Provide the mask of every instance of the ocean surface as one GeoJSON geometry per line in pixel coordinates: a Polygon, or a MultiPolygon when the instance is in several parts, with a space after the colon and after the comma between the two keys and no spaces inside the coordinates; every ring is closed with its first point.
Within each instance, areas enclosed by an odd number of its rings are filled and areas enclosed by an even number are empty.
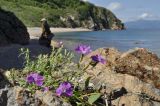
{"type": "Polygon", "coordinates": [[[65,48],[69,49],[70,50],[74,50],[77,45],[79,44],[83,44],[90,45],[93,50],[94,50],[101,47],[114,47],[121,51],[126,51],[129,49],[131,49],[137,47],[143,48],[147,48],[151,51],[159,55],[160,57],[160,30],[150,29],[126,29],[128,30],[116,31],[110,31],[112,30],[102,31],[84,32],[70,32],[60,33],[56,33],[57,36],[53,38],[59,41],[63,41],[64,43],[65,48]]]}

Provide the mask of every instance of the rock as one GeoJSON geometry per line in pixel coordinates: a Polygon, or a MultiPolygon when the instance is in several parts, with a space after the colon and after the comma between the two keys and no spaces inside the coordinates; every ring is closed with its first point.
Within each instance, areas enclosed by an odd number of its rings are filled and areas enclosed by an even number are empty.
{"type": "Polygon", "coordinates": [[[61,48],[59,47],[63,47],[63,42],[60,41],[60,42],[52,40],[51,43],[51,47],[55,48],[56,49],[61,48]]]}
{"type": "Polygon", "coordinates": [[[17,44],[13,44],[9,46],[4,47],[0,47],[0,60],[4,60],[2,61],[0,61],[0,68],[4,69],[5,70],[9,70],[14,68],[17,69],[22,69],[24,68],[24,64],[25,60],[24,55],[21,55],[20,57],[21,52],[20,50],[21,48],[28,49],[29,49],[30,53],[30,55],[31,59],[35,59],[35,57],[39,56],[41,54],[47,54],[51,53],[52,49],[51,51],[51,48],[49,48],[42,46],[38,44],[38,40],[37,39],[33,39],[31,40],[29,45],[25,45],[25,46],[17,44]]]}
{"type": "Polygon", "coordinates": [[[42,36],[39,38],[39,44],[43,46],[50,47],[51,46],[50,43],[51,45],[51,40],[42,36]]]}
{"type": "Polygon", "coordinates": [[[7,45],[11,43],[15,43],[19,44],[24,45],[29,43],[29,33],[27,32],[27,28],[25,26],[13,13],[3,10],[0,7],[0,46],[2,46],[7,45]]]}
{"type": "Polygon", "coordinates": [[[122,26],[117,25],[117,22],[114,22],[111,27],[112,30],[118,30],[125,29],[124,26],[124,24],[120,25],[122,26]]]}
{"type": "Polygon", "coordinates": [[[123,53],[122,53],[117,50],[113,48],[102,48],[100,49],[99,49],[94,52],[93,52],[86,57],[86,59],[90,58],[90,56],[96,54],[100,54],[104,57],[106,58],[107,62],[106,67],[110,68],[113,71],[118,73],[127,74],[134,76],[135,76],[141,80],[148,83],[153,84],[156,88],[160,88],[160,60],[157,55],[150,52],[146,49],[142,48],[136,48],[123,53]]]}
{"type": "Polygon", "coordinates": [[[13,87],[6,87],[2,89],[0,89],[0,106],[71,106],[71,105],[65,102],[56,96],[51,92],[45,92],[45,93],[41,91],[38,91],[36,92],[34,97],[30,95],[32,94],[31,93],[25,89],[17,86],[13,87]]]}
{"type": "Polygon", "coordinates": [[[9,88],[7,91],[7,98],[5,100],[7,101],[7,105],[2,105],[5,106],[36,106],[34,100],[31,96],[31,93],[23,88],[16,86],[15,87],[9,88]]]}
{"type": "MultiPolygon", "coordinates": [[[[98,89],[103,85],[107,86],[106,87],[106,92],[111,93],[111,91],[115,94],[117,94],[113,92],[115,91],[122,88],[126,89],[127,93],[125,92],[121,92],[121,95],[112,95],[113,97],[114,98],[110,101],[113,103],[111,104],[116,106],[120,105],[131,106],[156,106],[160,105],[160,90],[158,84],[160,83],[159,80],[159,66],[160,62],[158,57],[154,54],[145,49],[141,48],[136,48],[128,51],[124,53],[122,53],[117,50],[113,48],[101,48],[89,54],[85,57],[83,63],[88,65],[88,61],[92,55],[99,54],[100,54],[105,58],[106,58],[107,62],[105,65],[98,63],[94,68],[90,66],[87,70],[86,72],[88,72],[84,75],[84,79],[90,76],[92,77],[91,82],[92,83],[93,83],[95,88],[98,89]]],[[[103,89],[101,92],[103,93],[103,89]]]]}
{"type": "Polygon", "coordinates": [[[154,105],[153,104],[151,101],[147,100],[141,100],[141,98],[137,95],[125,95],[116,100],[112,102],[112,105],[119,106],[156,106],[154,105]]]}
{"type": "Polygon", "coordinates": [[[0,101],[0,106],[36,106],[34,105],[33,104],[32,98],[29,97],[29,92],[28,92],[22,88],[17,86],[15,87],[6,87],[8,86],[4,87],[6,88],[0,89],[0,97],[1,103],[0,101]]]}
{"type": "MultiPolygon", "coordinates": [[[[110,70],[110,68],[102,67],[102,65],[98,64],[97,66],[92,69],[88,69],[87,72],[88,74],[83,76],[85,77],[85,78],[90,76],[92,77],[91,82],[92,83],[94,84],[94,88],[98,89],[102,86],[100,85],[105,85],[106,87],[106,91],[109,95],[111,92],[112,91],[114,95],[113,96],[112,94],[113,98],[111,101],[112,105],[118,106],[120,102],[121,105],[120,106],[123,104],[126,106],[135,106],[136,103],[136,106],[141,106],[145,104],[146,104],[149,106],[155,106],[153,105],[148,105],[150,104],[154,101],[159,101],[157,102],[160,106],[160,90],[158,89],[157,89],[150,84],[144,82],[133,76],[132,76],[125,74],[116,73],[110,70]],[[114,92],[122,88],[126,89],[125,90],[125,93],[124,90],[118,93],[119,92],[114,92]],[[145,101],[146,99],[146,102],[141,101],[141,99],[142,96],[145,101]],[[144,98],[143,96],[144,94],[144,98]],[[150,101],[147,101],[148,100],[150,101]]],[[[102,93],[104,92],[102,91],[101,91],[102,93]]]]}
{"type": "Polygon", "coordinates": [[[89,11],[85,11],[81,10],[75,14],[70,15],[70,13],[68,16],[68,14],[64,17],[60,16],[59,19],[61,20],[61,24],[60,25],[56,25],[56,27],[64,27],[75,28],[79,27],[86,28],[90,29],[94,31],[109,29],[114,30],[121,30],[125,29],[125,27],[123,23],[110,11],[104,8],[94,7],[93,7],[89,9],[91,10],[89,11]]]}
{"type": "Polygon", "coordinates": [[[74,18],[73,18],[70,16],[68,16],[66,22],[66,26],[70,28],[76,28],[77,26],[75,21],[74,23],[74,18]]]}
{"type": "Polygon", "coordinates": [[[160,60],[157,55],[154,54],[145,49],[141,48],[136,48],[138,49],[134,49],[122,54],[120,58],[119,58],[114,62],[116,62],[115,71],[119,73],[125,73],[134,76],[138,77],[140,79],[145,82],[155,85],[155,87],[160,88],[160,74],[159,76],[160,70],[160,60]]]}
{"type": "Polygon", "coordinates": [[[63,101],[52,93],[53,92],[47,92],[37,91],[35,95],[35,97],[42,101],[42,104],[45,106],[71,106],[71,105],[63,101]]]}

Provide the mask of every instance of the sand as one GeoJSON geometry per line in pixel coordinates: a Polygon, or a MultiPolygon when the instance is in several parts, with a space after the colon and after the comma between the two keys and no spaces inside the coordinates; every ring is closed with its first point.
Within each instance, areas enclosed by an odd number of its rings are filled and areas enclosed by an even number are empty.
{"type": "MultiPolygon", "coordinates": [[[[0,68],[7,70],[8,69],[14,68],[19,69],[23,68],[24,64],[24,58],[23,56],[19,56],[20,54],[20,49],[23,48],[27,48],[31,51],[30,52],[31,57],[36,57],[40,54],[47,54],[51,52],[51,49],[40,45],[39,46],[38,39],[41,34],[41,28],[35,27],[33,28],[28,28],[28,31],[30,35],[30,44],[25,46],[16,44],[12,44],[4,47],[0,47],[0,68]]],[[[83,31],[90,31],[89,29],[77,28],[73,29],[69,28],[51,28],[51,31],[54,33],[66,32],[83,31]]],[[[57,42],[55,41],[51,41],[55,43],[57,42]]]]}
{"type": "MultiPolygon", "coordinates": [[[[69,32],[81,32],[84,31],[82,32],[87,31],[92,31],[90,29],[78,28],[50,28],[51,30],[51,32],[56,33],[69,32]]],[[[41,28],[39,27],[29,27],[27,28],[29,33],[31,37],[35,36],[39,37],[41,34],[41,28]]]]}

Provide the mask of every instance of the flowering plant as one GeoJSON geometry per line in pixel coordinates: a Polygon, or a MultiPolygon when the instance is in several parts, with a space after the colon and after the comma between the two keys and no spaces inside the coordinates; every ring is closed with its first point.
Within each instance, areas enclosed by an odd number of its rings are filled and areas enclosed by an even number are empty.
{"type": "Polygon", "coordinates": [[[40,90],[44,92],[52,91],[53,92],[59,97],[61,97],[68,100],[72,105],[86,105],[88,106],[94,104],[101,96],[102,95],[98,92],[99,91],[92,88],[94,87],[89,86],[90,81],[90,77],[82,80],[83,84],[80,84],[80,79],[82,79],[82,76],[90,65],[93,65],[91,63],[96,63],[95,65],[99,63],[105,64],[106,62],[104,58],[100,55],[99,54],[91,56],[91,62],[87,65],[86,66],[82,65],[81,64],[82,61],[84,56],[91,52],[91,50],[90,46],[83,45],[79,45],[75,50],[76,52],[81,54],[82,55],[77,68],[77,65],[72,62],[73,56],[73,54],[63,49],[63,45],[58,49],[53,49],[53,50],[50,55],[39,55],[36,59],[32,60],[29,54],[29,50],[27,49],[21,49],[23,56],[24,54],[25,60],[25,66],[23,70],[16,74],[12,74],[14,75],[13,82],[16,82],[15,85],[17,84],[21,86],[22,87],[26,88],[34,94],[36,90],[40,90]]]}

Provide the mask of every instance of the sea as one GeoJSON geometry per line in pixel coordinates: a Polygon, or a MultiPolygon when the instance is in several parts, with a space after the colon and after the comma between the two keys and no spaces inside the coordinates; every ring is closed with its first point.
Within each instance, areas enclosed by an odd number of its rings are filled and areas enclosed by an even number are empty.
{"type": "Polygon", "coordinates": [[[91,46],[92,50],[94,50],[98,48],[104,47],[108,48],[112,47],[116,48],[120,51],[123,52],[137,47],[142,48],[146,48],[150,51],[156,53],[159,57],[160,55],[160,29],[127,29],[125,30],[118,30],[114,31],[112,30],[100,31],[82,32],[72,32],[56,33],[54,39],[58,41],[63,41],[65,49],[66,48],[74,52],[75,47],[80,44],[83,44],[91,46]]]}

